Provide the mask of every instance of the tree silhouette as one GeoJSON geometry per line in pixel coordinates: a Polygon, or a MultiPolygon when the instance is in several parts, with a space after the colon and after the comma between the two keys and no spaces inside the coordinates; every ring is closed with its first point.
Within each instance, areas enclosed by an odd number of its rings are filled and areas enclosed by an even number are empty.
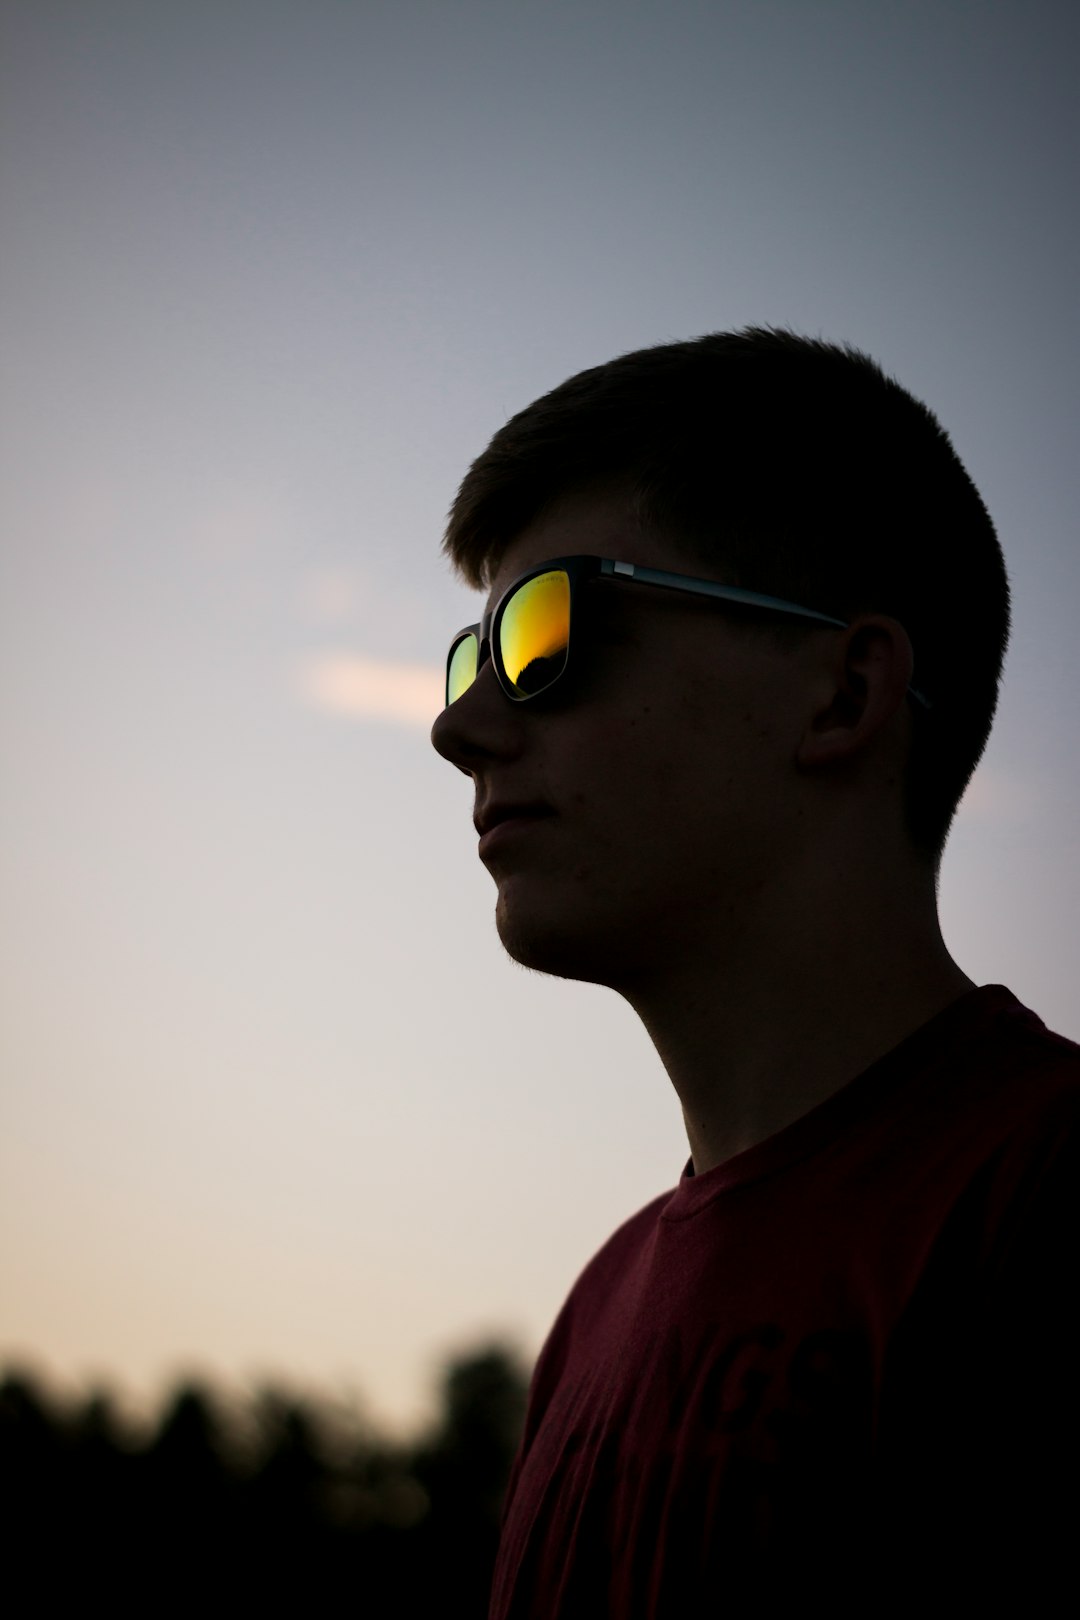
{"type": "Polygon", "coordinates": [[[483,1620],[503,1494],[520,1433],[528,1372],[504,1346],[490,1344],[450,1361],[442,1376],[438,1417],[429,1432],[412,1443],[394,1443],[369,1430],[348,1429],[326,1402],[267,1389],[243,1407],[190,1380],[174,1389],[153,1432],[138,1442],[125,1433],[110,1398],[99,1391],[68,1411],[29,1373],[11,1370],[0,1384],[0,1484],[9,1586],[33,1591],[35,1611],[60,1603],[136,1606],[148,1612],[181,1600],[210,1610],[235,1603],[353,1611],[375,1620],[446,1608],[483,1620]]]}
{"type": "Polygon", "coordinates": [[[434,1433],[414,1450],[413,1473],[430,1497],[430,1510],[423,1523],[423,1537],[431,1563],[450,1584],[463,1613],[483,1615],[498,1538],[499,1519],[506,1482],[521,1430],[527,1379],[515,1359],[502,1346],[489,1346],[451,1362],[442,1381],[442,1415],[434,1433]]]}

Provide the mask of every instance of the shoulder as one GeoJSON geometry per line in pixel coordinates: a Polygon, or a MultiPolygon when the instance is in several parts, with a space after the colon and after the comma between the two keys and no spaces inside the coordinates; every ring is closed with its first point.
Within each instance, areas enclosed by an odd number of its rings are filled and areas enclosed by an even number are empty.
{"type": "Polygon", "coordinates": [[[1080,1125],[1080,1045],[1051,1029],[1003,985],[985,985],[973,992],[956,1008],[945,1038],[934,1052],[917,1105],[928,1125],[966,1145],[973,1163],[980,1163],[1003,1188],[1013,1179],[1012,1192],[1020,1192],[1019,1181],[1038,1175],[1040,1165],[1067,1150],[1080,1125]]]}
{"type": "Polygon", "coordinates": [[[595,1332],[600,1318],[617,1310],[620,1296],[632,1289],[642,1267],[647,1266],[661,1214],[673,1195],[670,1190],[655,1198],[620,1225],[586,1264],[574,1282],[542,1348],[533,1373],[527,1433],[532,1428],[574,1352],[574,1347],[595,1332]]]}
{"type": "Polygon", "coordinates": [[[583,1268],[570,1290],[553,1332],[566,1327],[571,1319],[582,1325],[600,1302],[610,1302],[614,1292],[627,1285],[641,1263],[646,1262],[652,1248],[661,1214],[673,1195],[668,1191],[658,1196],[621,1223],[583,1268]]]}
{"type": "Polygon", "coordinates": [[[1024,1210],[1060,1193],[1080,1194],[1080,1177],[1077,1172],[1080,1155],[1080,1045],[1054,1031],[1006,990],[998,1014],[989,1033],[989,1049],[983,1061],[981,1080],[988,1109],[1000,1111],[1005,1125],[998,1155],[998,1181],[1007,1192],[1013,1221],[1005,1221],[1005,1228],[1022,1222],[1024,1210]]]}
{"type": "Polygon", "coordinates": [[[949,1051],[924,1115],[928,1130],[940,1129],[945,1153],[954,1157],[958,1168],[950,1232],[972,1244],[977,1274],[987,1280],[1008,1269],[1035,1246],[1062,1254],[1075,1245],[1080,1202],[1080,1045],[1053,1030],[1003,986],[985,986],[974,993],[966,1034],[949,1051]]]}
{"type": "Polygon", "coordinates": [[[1074,1082],[1080,1079],[1080,1045],[1065,1035],[1049,1028],[1040,1016],[1003,985],[984,985],[975,992],[985,1013],[985,1025],[993,1034],[1005,1057],[1023,1055],[1040,1069],[1055,1070],[1064,1077],[1071,1076],[1074,1082]]]}

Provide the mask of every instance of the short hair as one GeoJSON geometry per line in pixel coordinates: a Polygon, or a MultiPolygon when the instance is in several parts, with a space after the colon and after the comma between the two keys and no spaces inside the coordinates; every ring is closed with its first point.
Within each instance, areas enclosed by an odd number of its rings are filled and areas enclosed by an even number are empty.
{"type": "Polygon", "coordinates": [[[846,620],[866,611],[886,612],[905,626],[915,653],[914,683],[933,706],[916,714],[904,783],[904,820],[914,848],[937,869],[954,813],[990,734],[1009,631],[1011,599],[1003,554],[986,507],[936,416],[861,350],[773,327],[750,327],[631,352],[575,375],[509,419],[469,469],[451,509],[443,547],[456,569],[473,587],[487,587],[507,545],[533,521],[565,497],[609,486],[626,491],[629,513],[687,558],[722,570],[727,582],[802,603],[846,620]]]}

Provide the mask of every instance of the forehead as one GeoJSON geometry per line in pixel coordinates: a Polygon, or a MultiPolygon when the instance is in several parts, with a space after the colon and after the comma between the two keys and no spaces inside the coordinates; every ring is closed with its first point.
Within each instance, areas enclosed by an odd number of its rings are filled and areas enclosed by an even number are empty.
{"type": "Polygon", "coordinates": [[[721,572],[688,559],[686,555],[661,537],[641,529],[625,498],[609,494],[570,496],[527,526],[507,544],[493,575],[484,610],[489,612],[514,580],[556,556],[595,555],[699,576],[721,578],[721,572]]]}

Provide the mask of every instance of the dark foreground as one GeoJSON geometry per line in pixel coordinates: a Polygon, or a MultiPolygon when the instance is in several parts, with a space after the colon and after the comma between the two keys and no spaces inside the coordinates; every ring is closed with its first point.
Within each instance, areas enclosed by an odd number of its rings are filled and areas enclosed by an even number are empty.
{"type": "Polygon", "coordinates": [[[449,1610],[467,1616],[484,1616],[497,1537],[499,1510],[522,1419],[527,1374],[510,1354],[497,1347],[453,1363],[445,1374],[440,1418],[430,1434],[410,1445],[390,1445],[370,1432],[336,1426],[314,1405],[266,1392],[242,1413],[228,1411],[205,1390],[193,1385],[176,1390],[155,1432],[135,1439],[123,1429],[110,1403],[100,1396],[71,1411],[62,1409],[31,1376],[10,1372],[0,1386],[0,1473],[7,1585],[35,1595],[29,1612],[44,1612],[56,1600],[92,1601],[152,1613],[169,1600],[185,1599],[214,1614],[235,1603],[302,1604],[306,1612],[394,1618],[449,1610]]]}

